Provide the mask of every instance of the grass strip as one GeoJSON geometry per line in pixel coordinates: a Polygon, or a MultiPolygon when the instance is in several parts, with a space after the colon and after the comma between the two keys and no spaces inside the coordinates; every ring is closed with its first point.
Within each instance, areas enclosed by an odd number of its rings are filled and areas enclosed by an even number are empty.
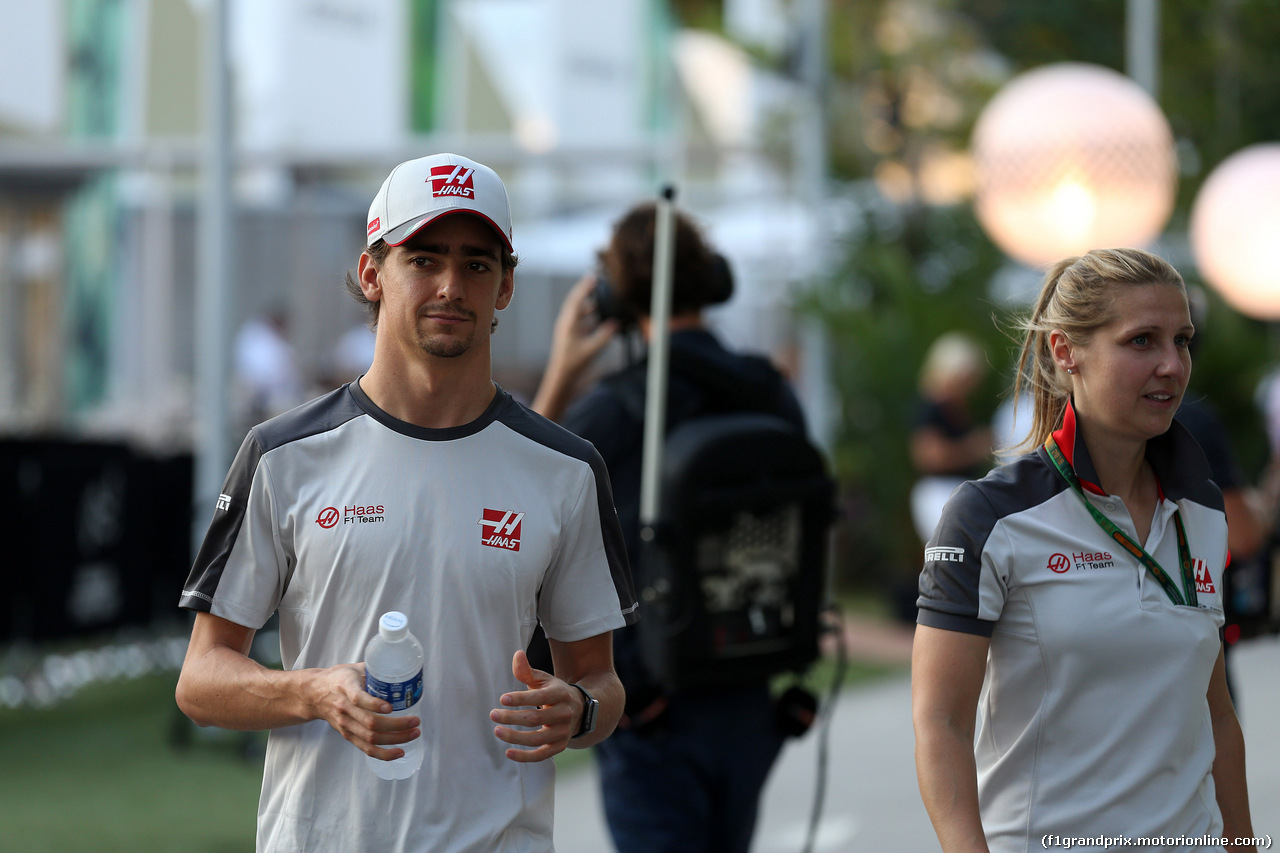
{"type": "Polygon", "coordinates": [[[255,820],[262,768],[260,756],[245,757],[262,736],[198,729],[181,717],[173,698],[176,673],[89,686],[70,700],[48,710],[0,711],[0,820],[7,849],[29,853],[62,853],[71,850],[87,853],[251,853],[254,848],[255,820]],[[187,740],[185,747],[176,744],[175,734],[187,740]]]}

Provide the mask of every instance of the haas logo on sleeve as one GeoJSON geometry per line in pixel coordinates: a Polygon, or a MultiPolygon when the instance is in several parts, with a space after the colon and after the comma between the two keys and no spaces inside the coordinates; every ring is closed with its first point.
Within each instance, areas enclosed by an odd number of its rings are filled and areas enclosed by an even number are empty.
{"type": "Polygon", "coordinates": [[[481,543],[486,546],[515,551],[520,551],[521,523],[525,513],[508,510],[498,510],[485,508],[478,522],[482,530],[481,543]]]}

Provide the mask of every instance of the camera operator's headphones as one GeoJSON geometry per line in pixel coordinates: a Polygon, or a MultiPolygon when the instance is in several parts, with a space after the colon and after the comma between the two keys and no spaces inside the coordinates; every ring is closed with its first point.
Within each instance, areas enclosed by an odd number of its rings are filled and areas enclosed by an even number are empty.
{"type": "MultiPolygon", "coordinates": [[[[612,282],[602,263],[595,270],[596,280],[592,295],[595,306],[595,313],[600,321],[612,319],[618,321],[624,330],[634,327],[637,321],[637,316],[633,309],[618,298],[612,282]]],[[[732,271],[726,258],[720,252],[713,252],[711,279],[707,288],[707,298],[703,305],[722,304],[730,299],[734,290],[734,281],[732,271]]]]}

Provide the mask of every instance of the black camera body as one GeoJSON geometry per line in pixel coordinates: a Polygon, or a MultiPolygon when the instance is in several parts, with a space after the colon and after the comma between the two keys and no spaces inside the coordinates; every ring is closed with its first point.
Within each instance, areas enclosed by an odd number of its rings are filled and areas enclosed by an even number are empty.
{"type": "Polygon", "coordinates": [[[617,320],[624,330],[633,327],[637,320],[636,315],[618,299],[612,282],[603,266],[599,265],[595,273],[595,283],[592,295],[594,302],[596,315],[599,321],[617,320]]]}

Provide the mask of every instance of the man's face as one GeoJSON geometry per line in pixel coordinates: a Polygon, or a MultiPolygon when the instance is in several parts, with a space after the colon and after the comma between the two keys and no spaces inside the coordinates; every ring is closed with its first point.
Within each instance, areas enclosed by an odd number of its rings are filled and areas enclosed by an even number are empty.
{"type": "Polygon", "coordinates": [[[467,214],[450,214],[430,223],[402,245],[391,248],[383,263],[377,269],[362,265],[362,282],[371,299],[370,284],[381,303],[378,333],[392,335],[399,347],[409,346],[436,358],[457,358],[476,351],[487,351],[491,322],[496,311],[509,305],[513,291],[513,270],[502,268],[502,245],[499,237],[485,221],[467,214]]]}

